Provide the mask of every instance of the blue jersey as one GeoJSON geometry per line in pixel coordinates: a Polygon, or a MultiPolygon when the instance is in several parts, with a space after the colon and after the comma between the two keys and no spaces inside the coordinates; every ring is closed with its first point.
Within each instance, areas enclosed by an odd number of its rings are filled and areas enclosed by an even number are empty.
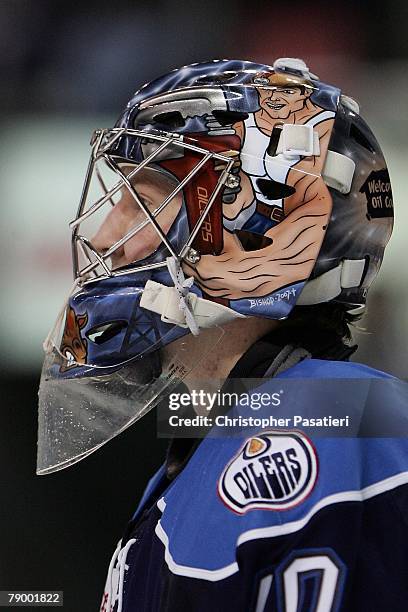
{"type": "MultiPolygon", "coordinates": [[[[101,609],[105,612],[226,612],[291,612],[380,611],[405,612],[408,607],[408,440],[404,437],[310,437],[303,428],[290,431],[264,431],[251,433],[246,439],[208,436],[199,445],[185,467],[170,483],[164,467],[153,477],[127,530],[112,559],[101,609]]],[[[279,379],[388,380],[385,411],[397,413],[400,423],[408,425],[408,411],[405,417],[406,398],[392,377],[358,364],[307,359],[281,374],[279,379]]]]}

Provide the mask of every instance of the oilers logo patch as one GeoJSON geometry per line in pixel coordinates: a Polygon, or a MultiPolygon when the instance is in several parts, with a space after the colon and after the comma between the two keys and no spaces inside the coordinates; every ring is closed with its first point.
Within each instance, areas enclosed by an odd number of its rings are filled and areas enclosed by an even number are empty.
{"type": "Polygon", "coordinates": [[[309,439],[303,434],[299,432],[266,432],[246,440],[238,453],[225,468],[218,482],[218,491],[219,495],[228,508],[240,514],[252,509],[286,510],[302,502],[311,492],[316,482],[318,473],[318,462],[316,452],[309,439]]]}

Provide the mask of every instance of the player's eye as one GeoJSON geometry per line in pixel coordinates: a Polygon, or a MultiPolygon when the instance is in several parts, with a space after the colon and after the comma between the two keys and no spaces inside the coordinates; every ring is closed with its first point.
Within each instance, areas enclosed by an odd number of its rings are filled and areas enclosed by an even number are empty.
{"type": "MultiPolygon", "coordinates": [[[[151,211],[155,208],[155,206],[153,202],[140,194],[138,191],[137,187],[138,186],[134,187],[138,199],[145,207],[151,211]]],[[[130,201],[136,210],[140,211],[140,212],[143,216],[143,212],[142,209],[137,200],[137,199],[132,196],[130,196],[130,201]]]]}

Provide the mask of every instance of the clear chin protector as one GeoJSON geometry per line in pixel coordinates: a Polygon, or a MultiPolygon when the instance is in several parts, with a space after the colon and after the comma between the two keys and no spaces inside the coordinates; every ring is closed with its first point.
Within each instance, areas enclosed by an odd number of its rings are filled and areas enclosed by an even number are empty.
{"type": "MultiPolygon", "coordinates": [[[[178,341],[177,351],[170,357],[164,349],[159,356],[158,347],[152,347],[149,352],[109,368],[75,362],[72,357],[62,354],[57,343],[52,340],[52,349],[46,354],[41,377],[39,392],[39,410],[37,474],[41,475],[58,471],[83,459],[130,426],[167,397],[208,354],[221,339],[224,333],[220,326],[206,330],[199,338],[189,335],[188,348],[183,338],[178,341]],[[82,375],[75,376],[76,369],[81,368],[82,375]]],[[[169,336],[175,331],[170,329],[169,336]]]]}

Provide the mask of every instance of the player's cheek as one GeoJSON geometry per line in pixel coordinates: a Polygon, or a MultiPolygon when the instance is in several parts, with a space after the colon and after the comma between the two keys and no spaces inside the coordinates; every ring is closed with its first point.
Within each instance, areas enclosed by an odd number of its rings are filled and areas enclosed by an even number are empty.
{"type": "Polygon", "coordinates": [[[108,216],[102,223],[95,233],[91,238],[91,242],[96,250],[101,251],[108,249],[112,244],[121,237],[120,227],[118,227],[118,220],[113,213],[115,211],[111,211],[111,212],[108,216]]]}
{"type": "Polygon", "coordinates": [[[146,257],[155,251],[159,246],[161,242],[161,239],[153,227],[147,226],[142,229],[133,237],[126,242],[124,246],[124,252],[127,263],[140,260],[146,257]]]}
{"type": "MultiPolygon", "coordinates": [[[[142,259],[153,253],[160,245],[162,240],[156,229],[150,223],[143,228],[133,237],[125,243],[124,248],[125,257],[128,263],[142,259]]],[[[165,236],[170,229],[181,207],[181,198],[175,198],[173,202],[169,205],[156,217],[156,221],[165,236]]],[[[137,221],[139,222],[146,218],[142,215],[137,221]]],[[[148,207],[155,208],[157,204],[148,207]]],[[[133,224],[136,220],[133,217],[133,224]]]]}

